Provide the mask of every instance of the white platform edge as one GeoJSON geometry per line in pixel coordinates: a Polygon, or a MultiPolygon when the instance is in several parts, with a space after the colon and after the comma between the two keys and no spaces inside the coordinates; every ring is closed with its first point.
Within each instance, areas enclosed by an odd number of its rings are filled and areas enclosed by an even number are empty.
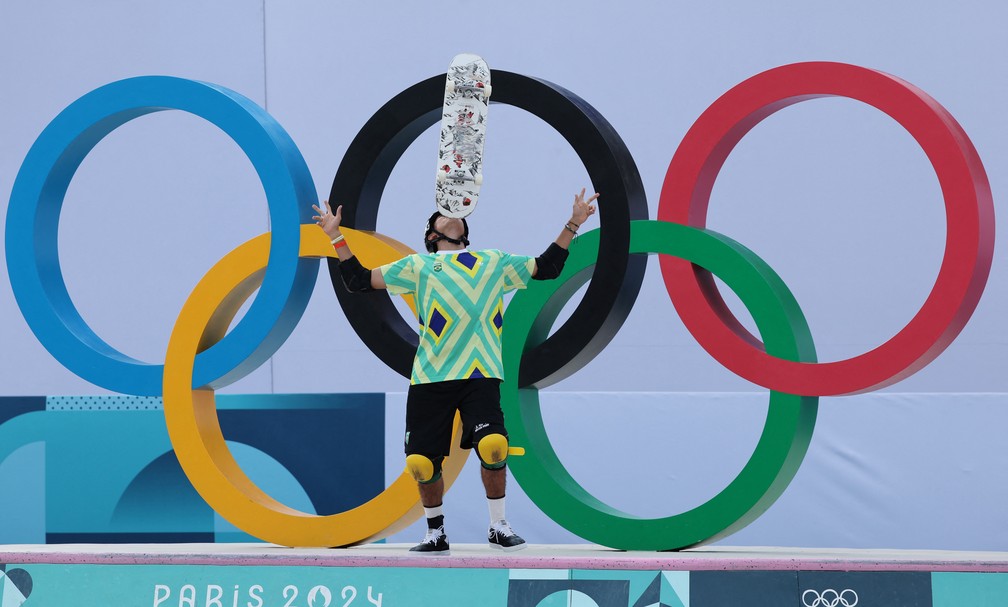
{"type": "Polygon", "coordinates": [[[408,544],[377,544],[337,549],[291,548],[267,544],[208,544],[94,544],[0,545],[0,562],[8,564],[129,565],[301,566],[318,567],[493,568],[528,569],[659,570],[669,571],[736,570],[920,571],[1008,572],[1008,552],[975,552],[931,550],[848,549],[765,547],[706,547],[675,552],[622,551],[589,545],[531,545],[520,551],[505,553],[477,544],[452,544],[450,556],[419,556],[410,554],[408,544]]]}

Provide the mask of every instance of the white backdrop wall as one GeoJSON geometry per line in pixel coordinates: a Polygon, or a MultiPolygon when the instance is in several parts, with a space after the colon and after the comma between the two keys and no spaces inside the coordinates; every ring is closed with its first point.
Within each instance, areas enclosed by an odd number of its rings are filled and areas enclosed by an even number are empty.
{"type": "MultiPolygon", "coordinates": [[[[930,93],[963,124],[986,167],[998,207],[1007,176],[1004,110],[1008,105],[1007,41],[1001,30],[1008,10],[994,1],[896,3],[856,2],[469,2],[176,1],[166,2],[4,0],[0,4],[0,198],[5,205],[19,167],[34,139],[58,112],[89,90],[124,77],[163,74],[213,82],[247,95],[277,118],[299,145],[323,199],[349,143],[369,117],[394,94],[443,70],[457,52],[478,52],[494,67],[550,80],[577,93],[599,110],[624,138],[640,169],[653,218],[666,167],[684,133],[709,104],[736,83],[767,69],[801,60],[843,61],[895,74],[930,93]]],[[[820,360],[840,360],[876,347],[898,331],[923,303],[937,273],[944,245],[944,211],[934,171],[911,137],[887,116],[849,99],[824,99],[795,105],[759,124],[732,153],[715,186],[708,226],[742,242],[769,262],[795,293],[810,323],[820,360]]],[[[766,515],[726,543],[1008,550],[1006,463],[999,439],[1006,420],[1005,246],[999,241],[987,289],[966,329],[936,361],[912,377],[875,394],[824,399],[809,456],[788,492],[766,515]]],[[[130,122],[102,141],[84,162],[71,185],[59,224],[59,252],[70,295],[96,333],[129,356],[160,363],[179,307],[199,277],[235,245],[269,229],[264,195],[253,170],[236,145],[209,124],[179,112],[163,112],[130,122]]],[[[558,449],[603,498],[645,515],[670,514],[717,488],[759,433],[767,392],[731,374],[705,354],[677,320],[652,259],[637,305],[613,343],[584,370],[547,391],[558,449]]],[[[471,220],[473,244],[535,255],[556,235],[568,215],[573,193],[590,184],[583,166],[561,137],[521,110],[495,104],[490,113],[483,201],[471,220]]],[[[336,303],[324,267],[304,320],[271,361],[226,392],[389,392],[388,470],[399,469],[398,405],[406,382],[375,359],[352,331],[336,303]]],[[[0,395],[106,394],[65,370],[35,339],[17,309],[3,263],[0,284],[0,395]]],[[[407,150],[384,191],[378,231],[418,247],[431,201],[436,132],[431,128],[407,150]]],[[[478,541],[484,515],[478,488],[464,480],[449,497],[460,541],[478,541]]],[[[532,541],[576,541],[537,512],[512,484],[512,518],[532,541]]]]}

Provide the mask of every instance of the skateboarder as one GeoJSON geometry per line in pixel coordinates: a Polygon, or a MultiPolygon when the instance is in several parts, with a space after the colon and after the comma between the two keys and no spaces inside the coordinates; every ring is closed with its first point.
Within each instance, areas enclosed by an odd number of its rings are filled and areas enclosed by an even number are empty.
{"type": "Polygon", "coordinates": [[[468,227],[464,218],[450,218],[435,212],[427,222],[424,245],[429,253],[412,255],[372,270],[364,268],[352,253],[340,232],[342,206],[332,211],[327,200],[324,211],[316,205],[315,221],[329,236],[338,254],[342,279],[348,291],[385,289],[394,294],[414,293],[421,325],[420,340],[414,361],[407,401],[405,445],[407,470],[417,482],[428,525],[427,537],[411,551],[433,554],[449,554],[449,543],[444,531],[442,461],[449,454],[452,424],[456,410],[461,413],[463,429],[461,447],[477,451],[490,514],[489,545],[496,549],[519,550],[526,542],[511,529],[505,517],[505,490],[508,437],[500,404],[500,384],[503,379],[501,340],[504,292],[525,287],[530,279],[545,280],[558,277],[569,254],[567,250],[579,227],[596,211],[597,192],[586,199],[584,189],[574,197],[572,216],[551,245],[538,257],[519,256],[492,249],[468,251],[468,227]]]}

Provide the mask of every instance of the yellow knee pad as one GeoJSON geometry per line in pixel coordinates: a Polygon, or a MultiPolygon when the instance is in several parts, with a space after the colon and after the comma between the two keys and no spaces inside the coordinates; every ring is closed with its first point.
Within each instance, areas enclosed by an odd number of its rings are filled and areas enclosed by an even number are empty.
{"type": "Polygon", "coordinates": [[[509,451],[507,438],[502,435],[497,433],[493,433],[485,436],[480,439],[476,447],[477,454],[483,467],[490,469],[498,469],[504,466],[509,451]]]}
{"type": "Polygon", "coordinates": [[[424,455],[416,454],[411,454],[406,457],[406,470],[418,483],[430,483],[439,479],[441,475],[441,461],[443,458],[439,457],[432,460],[424,455]]]}

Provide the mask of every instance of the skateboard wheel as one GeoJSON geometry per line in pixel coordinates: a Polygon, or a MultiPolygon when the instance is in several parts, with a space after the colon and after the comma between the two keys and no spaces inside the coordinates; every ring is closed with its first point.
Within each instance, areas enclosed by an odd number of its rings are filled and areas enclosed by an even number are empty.
{"type": "Polygon", "coordinates": [[[489,99],[491,95],[492,87],[490,84],[486,84],[483,88],[484,94],[484,98],[488,100],[489,99]]]}
{"type": "Polygon", "coordinates": [[[436,179],[437,183],[444,183],[446,179],[446,174],[441,170],[437,170],[436,173],[436,179]]]}
{"type": "Polygon", "coordinates": [[[451,80],[448,80],[445,88],[446,94],[451,94],[455,92],[455,82],[451,80]]]}
{"type": "Polygon", "coordinates": [[[481,186],[483,182],[483,176],[480,172],[480,174],[476,174],[474,178],[474,181],[477,186],[481,186]]]}

